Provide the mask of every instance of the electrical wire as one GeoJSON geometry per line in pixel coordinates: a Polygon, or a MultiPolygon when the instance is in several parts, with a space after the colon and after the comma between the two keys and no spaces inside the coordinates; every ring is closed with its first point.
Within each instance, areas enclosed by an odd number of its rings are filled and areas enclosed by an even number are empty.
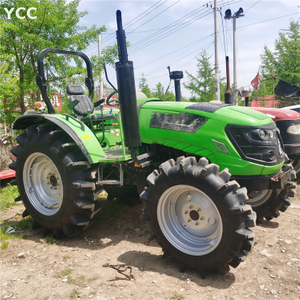
{"type": "Polygon", "coordinates": [[[145,22],[135,29],[129,32],[128,34],[130,34],[136,30],[137,29],[146,24],[152,20],[157,17],[164,12],[169,9],[173,6],[180,2],[182,0],[177,0],[177,1],[162,11],[158,14],[153,17],[145,22]]]}
{"type": "Polygon", "coordinates": [[[156,32],[148,36],[136,43],[137,44],[132,45],[132,47],[136,47],[142,44],[146,41],[149,41],[149,39],[156,38],[158,35],[163,33],[171,28],[175,26],[179,26],[177,24],[190,17],[195,14],[197,14],[199,11],[203,10],[203,7],[201,7],[189,13],[177,20],[166,26],[162,28],[156,32]]]}
{"type": "Polygon", "coordinates": [[[195,18],[191,21],[185,23],[184,25],[177,28],[172,29],[170,32],[167,32],[160,36],[161,37],[156,38],[151,41],[148,41],[139,47],[135,49],[132,49],[131,54],[138,51],[155,43],[166,37],[168,37],[172,34],[176,32],[176,33],[180,30],[204,17],[212,13],[210,12],[208,13],[204,13],[196,18],[195,18]]]}
{"type": "Polygon", "coordinates": [[[209,34],[211,35],[208,35],[194,42],[189,44],[174,51],[170,52],[165,55],[161,56],[162,57],[156,58],[156,59],[144,64],[134,68],[137,69],[138,69],[147,65],[151,63],[159,60],[177,52],[193,45],[196,44],[201,41],[209,37],[213,36],[213,34],[209,34]]]}

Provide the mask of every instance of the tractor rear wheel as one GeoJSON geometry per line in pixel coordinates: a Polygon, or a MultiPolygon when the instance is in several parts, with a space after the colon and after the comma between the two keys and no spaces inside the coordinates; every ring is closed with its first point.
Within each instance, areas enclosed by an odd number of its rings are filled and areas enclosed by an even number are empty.
{"type": "Polygon", "coordinates": [[[155,238],[163,249],[165,258],[168,254],[180,264],[181,272],[188,268],[198,269],[200,274],[204,279],[210,271],[217,271],[221,274],[226,274],[229,270],[229,265],[237,267],[251,249],[254,243],[254,233],[247,228],[255,226],[256,216],[249,205],[244,204],[247,197],[245,188],[240,188],[236,181],[229,181],[230,175],[227,169],[218,173],[219,167],[214,164],[208,164],[207,159],[201,158],[198,163],[194,157],[179,157],[176,162],[171,159],[162,164],[159,169],[152,172],[147,178],[147,186],[141,196],[141,200],[145,202],[146,206],[141,218],[148,221],[153,235],[150,239],[155,238]]]}
{"type": "Polygon", "coordinates": [[[17,158],[16,164],[11,166],[16,172],[17,183],[20,196],[26,208],[22,216],[31,215],[34,220],[33,227],[43,226],[46,230],[47,234],[51,233],[57,237],[76,235],[91,225],[93,216],[100,210],[100,203],[95,201],[95,185],[91,170],[91,166],[87,161],[77,146],[65,132],[57,128],[51,124],[45,124],[41,125],[28,127],[25,132],[17,137],[19,145],[11,150],[17,158]]]}

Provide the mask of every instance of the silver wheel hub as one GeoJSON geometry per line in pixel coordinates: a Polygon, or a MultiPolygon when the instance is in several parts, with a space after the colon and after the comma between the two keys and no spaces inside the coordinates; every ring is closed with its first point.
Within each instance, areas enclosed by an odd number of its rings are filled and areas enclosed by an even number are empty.
{"type": "Polygon", "coordinates": [[[49,157],[42,153],[37,152],[32,154],[26,159],[23,170],[23,176],[24,188],[28,198],[30,202],[37,211],[42,214],[48,216],[54,215],[60,208],[62,204],[63,196],[63,191],[62,180],[59,172],[56,166],[53,162],[49,157]]]}
{"type": "Polygon", "coordinates": [[[223,231],[223,226],[221,217],[217,208],[212,199],[199,189],[186,185],[176,185],[166,190],[160,198],[157,207],[157,217],[160,228],[167,240],[177,249],[189,255],[198,256],[207,254],[211,252],[217,247],[221,240],[223,231]]]}

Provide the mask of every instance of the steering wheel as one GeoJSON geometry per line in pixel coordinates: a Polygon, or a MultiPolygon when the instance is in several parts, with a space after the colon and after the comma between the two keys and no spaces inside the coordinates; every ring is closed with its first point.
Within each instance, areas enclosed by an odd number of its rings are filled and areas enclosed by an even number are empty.
{"type": "Polygon", "coordinates": [[[117,99],[111,99],[111,98],[115,93],[116,95],[116,91],[115,91],[111,93],[106,100],[106,104],[109,106],[115,106],[119,105],[119,100],[117,99]]]}

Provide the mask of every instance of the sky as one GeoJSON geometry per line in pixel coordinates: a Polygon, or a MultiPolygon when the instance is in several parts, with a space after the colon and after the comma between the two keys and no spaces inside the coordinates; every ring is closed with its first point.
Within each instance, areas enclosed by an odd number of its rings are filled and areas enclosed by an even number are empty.
{"type": "MultiPolygon", "coordinates": [[[[214,24],[214,1],[186,0],[126,1],[80,0],[79,11],[88,11],[87,15],[81,18],[80,25],[89,27],[94,24],[100,27],[104,25],[108,30],[101,36],[103,48],[116,42],[116,11],[121,9],[123,24],[126,34],[126,38],[130,45],[128,49],[129,60],[133,61],[136,85],[137,91],[140,78],[145,77],[150,88],[154,89],[159,81],[166,88],[170,81],[167,67],[170,66],[171,71],[183,71],[184,77],[180,83],[188,83],[188,77],[186,71],[194,75],[197,73],[197,58],[204,49],[210,57],[211,66],[215,67],[214,24]]],[[[237,88],[251,89],[251,81],[258,72],[264,47],[265,46],[274,51],[274,44],[280,33],[289,28],[290,22],[300,20],[300,0],[279,0],[275,1],[269,0],[217,0],[218,14],[219,65],[221,78],[226,76],[225,57],[229,55],[231,83],[233,82],[233,19],[225,20],[224,16],[227,9],[231,9],[232,15],[242,7],[245,15],[236,20],[237,74],[237,88]]],[[[90,45],[85,52],[88,56],[97,55],[99,46],[95,43],[90,45]]],[[[108,67],[109,78],[116,86],[116,76],[113,67],[108,67]]],[[[181,89],[183,97],[191,97],[190,92],[182,84],[181,89]]],[[[174,91],[174,83],[172,82],[169,90],[174,91]]]]}

